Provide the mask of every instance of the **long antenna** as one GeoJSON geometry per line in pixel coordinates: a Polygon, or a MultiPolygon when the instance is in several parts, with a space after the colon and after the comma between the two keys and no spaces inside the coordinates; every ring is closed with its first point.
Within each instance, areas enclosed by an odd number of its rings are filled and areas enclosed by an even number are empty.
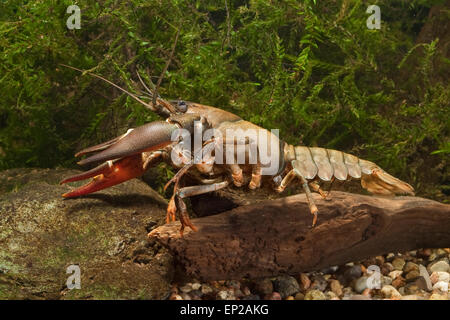
{"type": "Polygon", "coordinates": [[[121,87],[109,80],[101,76],[94,73],[71,66],[63,64],[60,63],[61,66],[78,71],[82,73],[86,73],[97,78],[106,82],[118,89],[127,94],[138,102],[150,109],[152,111],[164,116],[168,116],[159,108],[155,108],[156,102],[157,102],[164,106],[166,108],[167,108],[170,113],[176,113],[176,112],[171,104],[159,98],[155,99],[155,96],[153,96],[155,102],[151,105],[142,100],[138,97],[132,93],[121,87]]]}

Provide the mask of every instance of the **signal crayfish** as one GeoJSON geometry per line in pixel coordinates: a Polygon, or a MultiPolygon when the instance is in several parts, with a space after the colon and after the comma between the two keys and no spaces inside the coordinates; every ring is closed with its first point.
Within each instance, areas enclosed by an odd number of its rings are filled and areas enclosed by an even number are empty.
{"type": "Polygon", "coordinates": [[[279,139],[276,132],[269,131],[243,119],[234,114],[221,109],[192,102],[176,101],[167,101],[159,97],[144,84],[138,73],[139,79],[153,100],[151,104],[111,82],[97,75],[92,75],[105,81],[126,93],[139,102],[166,119],[166,121],[154,121],[128,131],[122,135],[104,143],[81,150],[75,156],[94,154],[78,162],[81,165],[102,162],[99,166],[86,172],[66,178],[60,184],[92,178],[89,183],[64,194],[65,198],[77,197],[101,190],[134,178],[142,176],[147,169],[163,161],[178,170],[173,178],[166,184],[165,188],[174,182],[174,192],[168,204],[166,222],[175,221],[177,212],[181,223],[180,234],[188,226],[195,232],[196,228],[191,222],[183,199],[219,190],[232,184],[237,187],[243,187],[245,178],[249,177],[248,189],[259,189],[263,183],[271,183],[275,192],[283,192],[288,185],[296,180],[300,182],[308,201],[310,211],[313,216],[312,226],[316,225],[318,209],[311,195],[311,189],[326,198],[318,182],[325,181],[359,179],[363,188],[376,195],[415,194],[412,186],[390,175],[374,163],[340,151],[317,147],[295,146],[286,143],[279,139]],[[185,186],[181,183],[183,175],[188,175],[196,181],[196,185],[185,186]],[[194,135],[194,144],[189,140],[194,135]],[[222,160],[225,153],[226,161],[222,160]]]}

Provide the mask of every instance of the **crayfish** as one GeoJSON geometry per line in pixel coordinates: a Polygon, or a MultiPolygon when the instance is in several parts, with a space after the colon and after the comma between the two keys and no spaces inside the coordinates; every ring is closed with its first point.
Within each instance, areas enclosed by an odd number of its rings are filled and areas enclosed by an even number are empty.
{"type": "Polygon", "coordinates": [[[290,183],[296,180],[300,182],[308,201],[310,211],[313,216],[312,226],[316,225],[318,209],[311,195],[311,189],[326,198],[318,182],[325,181],[359,179],[363,188],[376,195],[415,194],[412,186],[390,175],[374,163],[340,151],[317,147],[295,146],[285,143],[274,133],[245,120],[234,114],[217,108],[196,103],[178,100],[168,101],[156,96],[143,82],[138,73],[139,79],[155,103],[146,103],[142,99],[98,75],[92,75],[106,81],[126,93],[139,102],[166,119],[166,121],[155,121],[128,131],[122,135],[104,143],[81,150],[75,156],[94,154],[78,162],[81,165],[96,163],[103,163],[92,170],[64,179],[60,184],[92,178],[89,183],[62,195],[67,198],[89,194],[140,176],[149,168],[163,161],[178,170],[174,177],[164,187],[174,182],[174,192],[168,204],[166,222],[175,221],[177,212],[181,223],[180,234],[187,227],[196,230],[189,217],[184,199],[218,190],[233,184],[237,187],[244,187],[244,177],[249,177],[248,189],[259,189],[263,182],[271,184],[274,191],[282,193],[290,183]],[[180,186],[180,182],[185,174],[193,177],[198,185],[180,186]],[[192,144],[190,140],[192,135],[200,137],[200,142],[192,144]],[[222,160],[225,153],[227,162],[222,160]]]}

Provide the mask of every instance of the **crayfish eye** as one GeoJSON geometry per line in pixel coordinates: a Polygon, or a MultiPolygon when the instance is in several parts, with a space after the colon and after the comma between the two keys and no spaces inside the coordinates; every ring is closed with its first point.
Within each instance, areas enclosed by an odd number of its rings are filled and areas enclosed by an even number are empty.
{"type": "Polygon", "coordinates": [[[182,100],[179,100],[177,106],[177,110],[183,113],[185,113],[187,111],[187,107],[186,103],[182,100]]]}

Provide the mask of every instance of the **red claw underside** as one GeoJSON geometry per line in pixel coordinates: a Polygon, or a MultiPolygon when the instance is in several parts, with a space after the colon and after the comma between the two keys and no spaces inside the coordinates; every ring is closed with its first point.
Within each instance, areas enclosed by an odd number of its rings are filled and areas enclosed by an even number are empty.
{"type": "Polygon", "coordinates": [[[102,164],[95,168],[77,175],[72,176],[60,182],[60,184],[88,179],[94,177],[91,181],[85,185],[64,194],[62,196],[66,198],[72,198],[92,193],[100,190],[105,189],[128,180],[141,176],[144,172],[142,154],[138,153],[115,161],[109,161],[102,164]]]}

